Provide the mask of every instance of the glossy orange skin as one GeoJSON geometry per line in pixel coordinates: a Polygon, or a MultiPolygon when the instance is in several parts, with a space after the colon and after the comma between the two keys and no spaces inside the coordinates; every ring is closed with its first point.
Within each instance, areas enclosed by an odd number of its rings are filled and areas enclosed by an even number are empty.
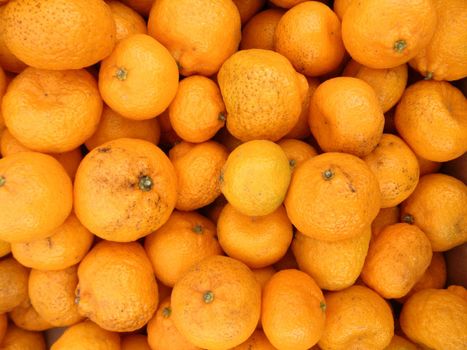
{"type": "Polygon", "coordinates": [[[131,335],[126,335],[122,337],[121,342],[121,350],[151,350],[151,349],[148,343],[147,337],[141,334],[129,334],[131,335]]]}
{"type": "Polygon", "coordinates": [[[299,232],[296,233],[292,245],[292,250],[299,266],[301,271],[305,272],[311,276],[316,282],[320,288],[332,291],[341,290],[353,285],[359,276],[362,270],[368,250],[371,237],[371,233],[368,226],[361,233],[354,237],[347,239],[331,242],[314,239],[299,232]]]}
{"type": "Polygon", "coordinates": [[[297,122],[301,111],[303,76],[299,76],[289,61],[283,56],[272,51],[259,49],[240,50],[226,60],[218,74],[218,81],[227,111],[227,129],[234,136],[243,141],[258,139],[264,139],[276,141],[286,135],[294,126],[297,122]]]}
{"type": "Polygon", "coordinates": [[[262,300],[262,311],[261,320],[264,332],[274,347],[286,350],[307,350],[318,342],[324,330],[325,318],[325,304],[322,292],[314,280],[308,275],[298,270],[292,269],[277,272],[267,283],[264,288],[262,300]]]}
{"type": "Polygon", "coordinates": [[[453,177],[442,174],[429,174],[421,178],[418,186],[409,198],[402,204],[401,211],[401,220],[412,222],[419,227],[425,232],[431,243],[433,251],[445,251],[462,244],[467,241],[467,187],[459,180],[453,177]]]}
{"type": "Polygon", "coordinates": [[[285,254],[292,240],[293,232],[293,228],[287,216],[286,209],[282,206],[278,207],[273,213],[263,216],[251,217],[243,214],[238,211],[230,204],[226,204],[222,210],[217,223],[218,237],[222,249],[227,255],[244,263],[251,268],[262,268],[275,263],[281,259],[285,254]]]}
{"type": "Polygon", "coordinates": [[[376,178],[365,163],[357,157],[342,153],[325,153],[309,159],[296,169],[293,177],[284,203],[290,220],[299,231],[306,235],[316,239],[328,241],[335,241],[354,237],[362,232],[364,228],[368,227],[379,211],[381,201],[378,183],[376,178]],[[331,177],[325,178],[325,173],[331,177]]]}
{"type": "Polygon", "coordinates": [[[5,43],[14,55],[27,64],[36,68],[58,70],[83,68],[96,63],[110,54],[114,46],[116,38],[115,24],[109,7],[102,0],[59,0],[47,1],[35,0],[33,1],[14,1],[7,4],[3,13],[5,43]]]}
{"type": "Polygon", "coordinates": [[[68,328],[58,340],[52,345],[51,350],[77,350],[85,348],[91,348],[95,350],[120,350],[120,334],[104,330],[90,320],[86,320],[86,321],[79,323],[68,328]]]}
{"type": "Polygon", "coordinates": [[[462,92],[447,82],[429,81],[424,80],[416,83],[406,89],[397,107],[395,117],[395,124],[398,132],[418,156],[429,160],[439,162],[449,161],[462,155],[467,149],[467,100],[462,92]]]}
{"type": "Polygon", "coordinates": [[[76,175],[75,184],[75,213],[84,226],[99,237],[110,240],[123,242],[133,241],[147,235],[162,226],[168,219],[175,205],[177,196],[177,180],[175,171],[169,159],[158,147],[144,140],[123,138],[108,142],[90,152],[82,161],[76,175]],[[145,180],[150,182],[150,186],[146,187],[145,180]]]}
{"type": "Polygon", "coordinates": [[[5,179],[5,183],[0,188],[0,239],[13,243],[30,241],[47,237],[51,232],[62,224],[71,212],[73,198],[71,181],[65,170],[56,159],[50,156],[33,152],[20,152],[0,159],[0,175],[5,179]]]}
{"type": "Polygon", "coordinates": [[[190,343],[178,330],[175,326],[172,317],[172,310],[170,297],[166,297],[160,304],[158,309],[151,320],[149,322],[147,326],[148,340],[152,350],[164,350],[169,348],[175,350],[200,350],[200,348],[190,343]]]}
{"type": "Polygon", "coordinates": [[[142,247],[137,242],[127,243],[120,243],[101,241],[92,249],[79,265],[78,272],[79,283],[76,292],[80,314],[92,320],[105,329],[118,332],[128,332],[136,330],[144,326],[149,320],[157,308],[158,302],[158,288],[151,263],[142,247]]]}
{"type": "Polygon", "coordinates": [[[28,290],[27,288],[29,272],[25,267],[19,264],[16,260],[11,257],[8,257],[0,261],[0,297],[0,313],[5,313],[10,311],[13,309],[26,299],[28,295],[28,290]]]}
{"type": "Polygon", "coordinates": [[[309,2],[307,1],[293,7],[284,14],[280,20],[275,31],[274,38],[274,47],[276,51],[282,54],[289,59],[297,71],[308,76],[320,76],[331,72],[338,68],[344,57],[345,51],[341,35],[341,25],[339,20],[335,13],[326,5],[316,1],[309,2]]]}
{"type": "Polygon", "coordinates": [[[309,110],[312,96],[315,91],[320,84],[320,81],[316,78],[311,78],[307,77],[308,88],[304,95],[302,94],[302,110],[298,120],[295,125],[283,138],[302,139],[309,137],[311,133],[310,127],[308,122],[309,110]]]}
{"type": "Polygon", "coordinates": [[[220,181],[221,171],[228,157],[228,152],[225,147],[213,141],[209,141],[197,144],[191,144],[186,142],[182,142],[173,147],[169,152],[169,156],[177,175],[178,183],[178,195],[175,207],[180,210],[188,211],[198,209],[211,203],[221,194],[220,181]]]}
{"type": "Polygon", "coordinates": [[[350,77],[339,77],[328,80],[319,85],[312,97],[310,105],[309,122],[312,134],[323,151],[330,152],[345,152],[361,157],[368,155],[376,146],[380,140],[383,131],[384,117],[380,104],[374,91],[369,84],[359,79],[350,77]]]}
{"type": "Polygon", "coordinates": [[[377,69],[392,68],[407,62],[418,54],[429,42],[434,33],[437,21],[436,10],[431,0],[390,1],[370,0],[365,2],[351,1],[344,13],[342,21],[342,36],[345,47],[354,60],[368,67],[377,69]]]}
{"type": "Polygon", "coordinates": [[[91,137],[86,140],[85,144],[88,150],[92,150],[97,147],[107,142],[120,138],[133,138],[145,140],[157,145],[159,143],[161,131],[158,118],[154,118],[145,120],[134,120],[125,118],[105,105],[102,112],[100,123],[99,122],[97,129],[91,137]]]}
{"type": "Polygon", "coordinates": [[[226,114],[225,107],[219,88],[215,82],[203,76],[195,75],[186,78],[181,81],[176,94],[169,108],[170,123],[177,134],[185,141],[197,143],[207,141],[212,138],[225,123],[226,114]]]}
{"type": "Polygon", "coordinates": [[[434,0],[433,3],[435,7],[438,20],[435,32],[427,46],[418,53],[409,63],[414,68],[419,71],[422,75],[437,80],[457,80],[467,76],[467,64],[465,58],[467,54],[467,49],[461,43],[467,41],[467,6],[465,2],[461,0],[434,0]]]}
{"type": "Polygon", "coordinates": [[[263,140],[255,140],[244,143],[231,152],[223,168],[221,176],[221,191],[231,205],[236,209],[245,215],[252,216],[261,216],[270,214],[276,210],[282,203],[285,197],[290,181],[291,175],[291,171],[288,159],[281,147],[271,141],[263,140]]]}
{"type": "Polygon", "coordinates": [[[445,286],[447,278],[447,273],[446,262],[443,254],[439,252],[434,252],[432,258],[431,262],[425,272],[412,288],[400,301],[404,302],[411,296],[417,292],[421,290],[430,288],[437,289],[443,289],[445,286]]]}
{"type": "Polygon", "coordinates": [[[119,1],[114,0],[106,1],[112,13],[113,18],[115,22],[116,32],[116,42],[127,37],[134,34],[146,34],[147,30],[146,23],[143,17],[130,7],[125,5],[119,1]]]}
{"type": "Polygon", "coordinates": [[[174,97],[178,86],[178,71],[176,63],[166,48],[155,39],[145,34],[135,34],[119,41],[111,54],[102,61],[99,72],[99,90],[105,103],[116,112],[129,119],[141,120],[150,119],[160,114],[167,108],[174,97]]]}
{"type": "Polygon", "coordinates": [[[414,225],[409,225],[405,223],[400,223],[387,226],[371,243],[362,272],[362,278],[365,284],[369,286],[385,298],[399,298],[406,295],[423,275],[430,264],[432,256],[431,244],[424,232],[414,225]]]}
{"type": "Polygon", "coordinates": [[[425,289],[415,293],[404,305],[400,317],[400,322],[402,330],[411,340],[430,348],[452,350],[462,349],[467,342],[467,333],[465,330],[465,324],[467,324],[467,300],[447,290],[439,289],[425,289]]]}
{"type": "Polygon", "coordinates": [[[5,70],[11,72],[18,73],[28,66],[23,62],[19,60],[16,56],[14,56],[6,45],[4,37],[4,23],[3,17],[5,6],[0,6],[0,66],[5,70]]]}
{"type": "Polygon", "coordinates": [[[148,21],[148,32],[169,50],[180,68],[180,73],[185,76],[196,74],[210,76],[216,73],[225,60],[237,50],[241,36],[241,19],[237,8],[233,2],[229,0],[212,1],[208,0],[180,0],[175,2],[170,0],[157,0],[151,10],[148,21]]]}
{"type": "Polygon", "coordinates": [[[326,309],[326,323],[323,335],[319,342],[319,347],[324,350],[365,349],[363,350],[383,349],[389,344],[394,334],[394,322],[391,310],[385,300],[376,293],[367,287],[356,285],[342,291],[330,293],[325,295],[326,309]]]}
{"type": "Polygon", "coordinates": [[[249,21],[251,17],[252,17],[263,7],[266,2],[266,0],[233,0],[233,1],[237,8],[239,12],[241,20],[242,25],[243,25],[249,21]]]}
{"type": "Polygon", "coordinates": [[[19,305],[9,312],[9,318],[19,327],[31,331],[42,331],[47,330],[53,328],[52,324],[48,322],[40,315],[38,313],[32,305],[28,296],[20,305],[19,305]]]}
{"type": "Polygon", "coordinates": [[[13,324],[9,324],[8,328],[0,348],[3,350],[46,350],[46,345],[44,337],[42,333],[38,332],[29,331],[19,328],[13,324]]]}
{"type": "Polygon", "coordinates": [[[386,226],[394,224],[399,222],[400,216],[400,208],[396,206],[396,207],[381,208],[376,217],[373,221],[371,225],[372,235],[373,237],[377,237],[386,226]]]}
{"type": "Polygon", "coordinates": [[[376,148],[368,155],[363,158],[372,171],[376,176],[378,180],[381,193],[381,207],[385,208],[397,206],[408,197],[415,189],[418,183],[419,177],[419,164],[415,155],[406,143],[400,137],[390,134],[383,134],[376,148]]]}
{"type": "Polygon", "coordinates": [[[202,348],[219,349],[227,349],[238,345],[246,341],[256,328],[260,317],[261,301],[261,288],[250,269],[242,263],[234,259],[222,256],[212,256],[193,266],[174,287],[172,294],[172,317],[175,325],[183,336],[195,345],[202,348]]]}
{"type": "Polygon", "coordinates": [[[375,91],[384,113],[393,107],[400,99],[405,89],[407,83],[408,73],[407,65],[403,64],[389,69],[374,69],[366,67],[353,60],[351,60],[346,66],[342,74],[344,76],[356,77],[363,80],[369,84],[375,91]]]}
{"type": "Polygon", "coordinates": [[[51,232],[49,237],[42,239],[24,243],[14,243],[11,248],[14,257],[24,266],[41,270],[59,270],[67,268],[80,262],[92,245],[94,236],[82,225],[73,213],[72,213],[61,226],[51,232]]]}
{"type": "Polygon", "coordinates": [[[153,266],[157,279],[168,286],[173,287],[176,283],[189,269],[194,264],[210,256],[217,255],[221,255],[222,251],[219,243],[216,238],[216,227],[210,220],[195,212],[184,212],[174,211],[167,222],[160,228],[146,238],[144,246],[147,254],[153,266]]]}
{"type": "Polygon", "coordinates": [[[274,350],[276,349],[270,342],[262,330],[255,330],[251,336],[243,343],[231,349],[232,350],[274,350]]]}
{"type": "Polygon", "coordinates": [[[33,68],[27,68],[10,83],[8,90],[2,101],[2,111],[6,125],[14,137],[27,148],[42,152],[60,153],[70,151],[78,147],[96,131],[100,118],[103,104],[94,78],[85,70],[50,71],[33,68]]]}
{"type": "Polygon", "coordinates": [[[242,38],[240,44],[240,49],[244,50],[247,49],[257,49],[274,50],[274,36],[275,30],[279,21],[285,12],[279,9],[268,9],[258,13],[252,17],[244,27],[242,31],[242,38]]]}
{"type": "Polygon", "coordinates": [[[78,306],[75,302],[75,290],[78,283],[77,265],[63,270],[49,271],[31,270],[29,280],[29,294],[32,305],[39,315],[47,322],[56,327],[63,327],[72,325],[84,319],[78,312],[78,306]]]}
{"type": "Polygon", "coordinates": [[[284,139],[280,141],[279,140],[278,145],[282,148],[289,160],[289,164],[293,170],[307,160],[317,155],[318,153],[313,147],[305,142],[299,140],[293,139],[284,139]]]}

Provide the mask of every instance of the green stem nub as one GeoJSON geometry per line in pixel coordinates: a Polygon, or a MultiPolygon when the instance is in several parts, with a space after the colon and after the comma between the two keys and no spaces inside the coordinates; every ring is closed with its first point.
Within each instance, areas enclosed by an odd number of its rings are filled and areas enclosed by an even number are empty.
{"type": "Polygon", "coordinates": [[[147,192],[151,190],[153,186],[153,181],[151,178],[151,177],[144,175],[146,176],[141,176],[139,179],[139,187],[142,191],[147,192]]]}
{"type": "Polygon", "coordinates": [[[424,80],[431,80],[433,77],[433,72],[426,72],[426,74],[424,78],[424,80]]]}
{"type": "Polygon", "coordinates": [[[115,76],[118,80],[122,81],[126,80],[128,75],[128,71],[124,68],[123,67],[119,67],[116,72],[115,76]]]}
{"type": "Polygon", "coordinates": [[[213,302],[214,298],[214,293],[212,291],[208,291],[203,294],[203,299],[206,304],[209,304],[213,302]]]}
{"type": "Polygon", "coordinates": [[[414,220],[415,222],[413,215],[409,214],[405,214],[402,218],[402,222],[409,224],[414,224],[414,220]]]}
{"type": "Polygon", "coordinates": [[[290,159],[289,162],[290,169],[291,167],[292,169],[295,168],[296,164],[296,160],[292,159],[290,159]]]}
{"type": "Polygon", "coordinates": [[[172,311],[170,307],[164,307],[162,311],[162,315],[165,319],[166,318],[170,317],[172,311]]]}
{"type": "Polygon", "coordinates": [[[334,176],[334,172],[330,169],[326,169],[322,174],[323,178],[327,181],[332,179],[334,176]]]}
{"type": "Polygon", "coordinates": [[[226,116],[224,112],[220,112],[222,113],[219,113],[218,118],[220,121],[225,122],[226,118],[226,116]]]}
{"type": "Polygon", "coordinates": [[[325,312],[327,307],[324,301],[321,301],[320,303],[320,307],[323,312],[325,312]]]}
{"type": "Polygon", "coordinates": [[[402,53],[407,46],[407,44],[405,40],[399,40],[395,42],[394,45],[393,49],[398,53],[402,53]]]}
{"type": "Polygon", "coordinates": [[[6,180],[4,176],[0,176],[0,187],[4,186],[6,182],[6,180]]]}
{"type": "Polygon", "coordinates": [[[193,232],[197,234],[201,234],[203,231],[203,229],[201,225],[197,224],[198,225],[195,225],[192,229],[193,232]]]}

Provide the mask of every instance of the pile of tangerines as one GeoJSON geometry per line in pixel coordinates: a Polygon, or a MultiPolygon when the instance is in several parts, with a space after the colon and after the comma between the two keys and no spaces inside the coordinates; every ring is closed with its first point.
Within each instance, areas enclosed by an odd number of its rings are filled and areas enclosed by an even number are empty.
{"type": "Polygon", "coordinates": [[[1,0],[0,15],[0,263],[0,350],[45,350],[44,331],[65,326],[51,350],[185,350],[268,349],[291,350],[467,349],[467,292],[463,285],[447,285],[444,253],[467,242],[467,186],[458,178],[438,172],[442,164],[463,156],[467,149],[467,100],[454,81],[467,77],[467,2],[463,0],[346,0],[324,1],[280,0],[1,0]]]}

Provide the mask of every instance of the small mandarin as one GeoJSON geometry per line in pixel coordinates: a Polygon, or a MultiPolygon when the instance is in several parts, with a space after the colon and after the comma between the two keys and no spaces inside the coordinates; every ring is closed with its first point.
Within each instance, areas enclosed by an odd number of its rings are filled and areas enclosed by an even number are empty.
{"type": "Polygon", "coordinates": [[[115,22],[116,32],[116,42],[127,37],[134,34],[146,34],[147,32],[146,23],[142,16],[130,7],[129,7],[118,1],[114,0],[106,1],[112,13],[113,18],[115,22]]]}
{"type": "Polygon", "coordinates": [[[242,31],[242,38],[240,44],[240,49],[244,50],[249,49],[257,49],[274,50],[274,36],[275,30],[279,21],[285,12],[279,9],[268,9],[258,13],[252,17],[244,27],[242,31]]]}
{"type": "Polygon", "coordinates": [[[456,178],[442,174],[430,174],[422,177],[414,192],[402,203],[401,210],[401,221],[414,224],[424,231],[431,243],[433,251],[445,251],[462,244],[467,241],[467,188],[465,184],[456,178]]]}
{"type": "Polygon", "coordinates": [[[262,308],[261,321],[264,332],[273,346],[280,349],[292,350],[307,350],[318,342],[322,335],[324,329],[326,308],[323,293],[314,280],[304,272],[294,269],[280,271],[273,275],[264,288],[262,299],[262,308]]]}
{"type": "Polygon", "coordinates": [[[178,71],[176,63],[166,48],[155,39],[145,34],[134,34],[118,42],[112,53],[102,61],[99,72],[99,90],[105,103],[116,112],[129,119],[142,120],[153,118],[162,113],[169,105],[176,93],[178,85],[178,71]]]}
{"type": "Polygon", "coordinates": [[[147,254],[153,266],[157,279],[168,286],[173,287],[176,283],[189,269],[194,264],[210,256],[216,255],[220,255],[222,251],[216,236],[216,227],[210,220],[195,212],[184,212],[174,211],[167,222],[160,228],[146,238],[144,246],[147,254]]]}
{"type": "Polygon", "coordinates": [[[177,329],[174,324],[172,316],[172,310],[170,297],[166,297],[160,304],[158,309],[151,320],[149,321],[147,326],[148,340],[150,346],[152,350],[163,350],[167,349],[180,350],[200,350],[200,348],[189,342],[177,329]]]}
{"type": "Polygon", "coordinates": [[[104,329],[117,332],[131,332],[144,326],[150,319],[157,308],[158,302],[158,289],[152,266],[142,246],[136,242],[126,243],[120,243],[101,241],[93,247],[80,264],[78,268],[78,275],[79,283],[76,289],[76,295],[79,313],[96,323],[104,329]]]}
{"type": "Polygon", "coordinates": [[[385,300],[375,292],[364,286],[355,285],[351,287],[341,291],[329,293],[325,295],[326,311],[326,322],[323,335],[318,343],[321,350],[374,349],[384,349],[389,345],[394,334],[394,321],[391,309],[385,300]]]}
{"type": "Polygon", "coordinates": [[[309,122],[312,133],[321,148],[326,152],[343,152],[362,157],[371,153],[381,139],[384,123],[384,117],[381,106],[373,89],[369,84],[360,79],[349,77],[337,77],[326,81],[317,87],[312,97],[310,105],[309,122]]]}
{"type": "Polygon", "coordinates": [[[75,302],[75,290],[78,284],[77,265],[63,270],[49,271],[31,270],[29,278],[29,295],[32,305],[39,315],[47,322],[56,327],[60,327],[69,326],[79,322],[84,318],[78,312],[78,306],[75,302]]]}
{"type": "Polygon", "coordinates": [[[191,144],[186,142],[182,142],[174,146],[169,152],[169,157],[174,167],[178,182],[178,193],[177,200],[175,207],[180,210],[188,211],[198,209],[212,203],[221,193],[221,172],[228,156],[228,152],[225,147],[214,141],[209,141],[197,144],[191,144]]]}
{"type": "Polygon", "coordinates": [[[402,330],[407,336],[411,340],[426,347],[436,349],[455,350],[462,349],[467,342],[467,333],[465,329],[467,322],[467,300],[447,290],[439,289],[424,289],[414,294],[404,303],[400,317],[400,322],[402,330]]]}
{"type": "Polygon", "coordinates": [[[290,220],[299,231],[306,235],[319,240],[334,241],[355,237],[362,232],[364,228],[368,227],[376,216],[380,208],[381,197],[377,180],[364,161],[350,154],[338,153],[325,153],[307,160],[299,167],[295,171],[284,203],[290,220]]]}
{"type": "Polygon", "coordinates": [[[293,7],[284,14],[277,25],[274,36],[274,46],[275,50],[289,59],[297,71],[308,76],[319,76],[332,72],[338,68],[344,57],[345,51],[341,35],[341,24],[337,16],[328,6],[317,1],[305,1],[293,7]]]}
{"type": "Polygon", "coordinates": [[[190,270],[178,281],[173,290],[171,302],[173,322],[182,335],[195,345],[202,348],[221,349],[226,349],[234,347],[246,341],[256,329],[260,317],[261,301],[261,288],[250,269],[244,264],[231,258],[222,256],[212,256],[192,266],[190,270]]]}
{"type": "Polygon", "coordinates": [[[228,201],[235,209],[244,214],[250,216],[258,216],[267,215],[275,211],[282,203],[286,194],[290,181],[291,175],[291,171],[287,157],[281,147],[271,141],[263,140],[256,140],[244,143],[231,152],[224,166],[221,176],[221,190],[228,201]]]}
{"type": "Polygon", "coordinates": [[[224,125],[226,117],[225,106],[219,88],[215,82],[203,76],[195,75],[186,78],[181,81],[175,97],[169,107],[169,111],[170,123],[177,134],[185,141],[198,143],[210,140],[224,125]]]}
{"type": "Polygon", "coordinates": [[[8,312],[12,310],[21,303],[28,297],[28,291],[27,287],[28,281],[29,271],[10,256],[0,260],[0,314],[8,312]]]}
{"type": "Polygon", "coordinates": [[[292,240],[293,232],[293,228],[287,216],[285,208],[281,205],[272,213],[264,216],[247,216],[238,211],[230,204],[226,204],[222,210],[217,223],[217,232],[220,245],[225,253],[231,257],[244,263],[251,268],[262,268],[275,263],[281,259],[285,254],[292,240]]]}
{"type": "Polygon", "coordinates": [[[11,243],[24,242],[45,238],[54,230],[62,224],[71,212],[73,198],[72,191],[72,184],[70,178],[61,164],[51,156],[34,152],[19,152],[0,159],[0,239],[11,243]]]}
{"type": "Polygon", "coordinates": [[[45,238],[24,243],[13,243],[11,247],[13,256],[24,266],[40,270],[58,270],[65,269],[79,263],[86,254],[92,245],[94,236],[80,223],[73,212],[60,227],[54,230],[49,232],[50,236],[45,238]]]}
{"type": "Polygon", "coordinates": [[[292,246],[292,250],[299,266],[302,271],[310,275],[316,282],[320,288],[333,291],[344,289],[353,285],[361,273],[367,254],[371,236],[370,227],[366,227],[361,233],[354,237],[333,242],[329,242],[312,238],[305,235],[299,232],[296,233],[292,246]],[[340,259],[335,259],[337,255],[340,259]]]}
{"type": "Polygon", "coordinates": [[[400,223],[386,226],[378,236],[371,242],[362,272],[362,276],[364,283],[376,291],[385,298],[399,298],[406,295],[423,275],[430,264],[432,256],[431,244],[424,232],[414,225],[410,225],[405,223],[400,223]]]}
{"type": "Polygon", "coordinates": [[[95,79],[85,70],[50,71],[33,68],[27,68],[10,82],[8,90],[2,101],[2,112],[4,116],[6,125],[13,136],[27,148],[41,152],[61,153],[73,150],[79,146],[97,130],[102,110],[102,102],[95,79]]]}

